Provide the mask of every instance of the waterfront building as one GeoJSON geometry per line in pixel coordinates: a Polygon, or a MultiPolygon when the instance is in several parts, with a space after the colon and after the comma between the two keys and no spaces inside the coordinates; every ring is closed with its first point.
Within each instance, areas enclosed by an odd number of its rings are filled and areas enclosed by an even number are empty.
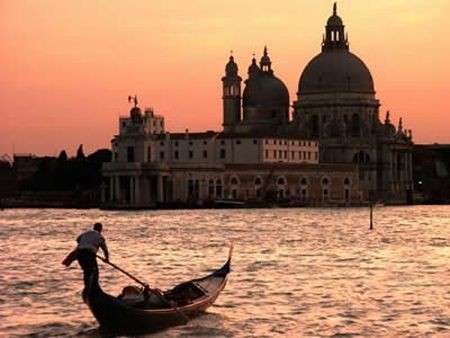
{"type": "Polygon", "coordinates": [[[287,87],[276,75],[266,46],[259,63],[253,58],[248,69],[248,76],[241,91],[242,78],[233,56],[229,58],[222,81],[223,89],[223,131],[171,133],[165,129],[163,117],[155,114],[152,109],[140,110],[136,97],[130,115],[119,118],[119,132],[112,140],[113,162],[104,165],[103,172],[107,183],[103,192],[105,206],[118,207],[151,207],[159,204],[182,203],[204,204],[219,199],[234,199],[250,201],[279,200],[305,204],[353,204],[376,200],[399,203],[404,203],[412,198],[412,132],[403,128],[401,118],[397,129],[391,122],[388,111],[383,124],[379,117],[380,103],[376,97],[373,80],[369,70],[362,60],[349,51],[349,41],[335,4],[332,16],[327,20],[321,53],[311,60],[300,76],[297,99],[291,106],[287,87]]]}

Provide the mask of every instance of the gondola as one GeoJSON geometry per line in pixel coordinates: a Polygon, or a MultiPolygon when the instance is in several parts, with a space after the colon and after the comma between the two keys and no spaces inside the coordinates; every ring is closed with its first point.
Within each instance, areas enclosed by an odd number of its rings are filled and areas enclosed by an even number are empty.
{"type": "Polygon", "coordinates": [[[203,312],[214,303],[226,284],[230,270],[232,248],[231,246],[228,259],[223,266],[207,276],[179,284],[172,289],[161,293],[159,297],[164,301],[157,305],[149,305],[144,302],[132,305],[119,297],[115,297],[104,292],[95,278],[91,278],[90,285],[84,285],[83,298],[98,322],[102,331],[113,332],[149,332],[158,331],[171,326],[183,324],[189,319],[203,312]]]}

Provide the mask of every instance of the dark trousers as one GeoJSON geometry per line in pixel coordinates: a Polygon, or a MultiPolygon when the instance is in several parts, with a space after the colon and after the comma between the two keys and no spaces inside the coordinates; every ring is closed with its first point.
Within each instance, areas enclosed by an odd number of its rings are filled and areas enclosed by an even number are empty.
{"type": "Polygon", "coordinates": [[[88,249],[77,249],[77,255],[78,261],[83,271],[84,283],[86,290],[98,283],[99,274],[98,267],[96,259],[96,254],[92,251],[88,249]]]}

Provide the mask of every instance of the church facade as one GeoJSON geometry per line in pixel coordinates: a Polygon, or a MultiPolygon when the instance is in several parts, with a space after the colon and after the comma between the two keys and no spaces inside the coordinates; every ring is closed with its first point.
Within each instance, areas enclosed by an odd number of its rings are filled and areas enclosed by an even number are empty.
{"type": "Polygon", "coordinates": [[[321,52],[310,61],[300,76],[296,101],[291,104],[287,87],[275,73],[266,47],[259,63],[253,58],[242,90],[242,79],[233,56],[229,58],[222,81],[223,87],[223,131],[171,133],[165,130],[163,117],[154,114],[152,110],[141,111],[136,101],[129,115],[119,119],[119,134],[112,139],[113,162],[104,165],[103,174],[107,178],[103,191],[104,205],[114,207],[147,207],[175,203],[206,205],[218,200],[261,201],[282,201],[296,205],[360,204],[372,200],[404,204],[412,197],[412,132],[403,128],[401,118],[397,128],[391,123],[388,111],[383,122],[379,118],[379,102],[376,97],[372,76],[364,62],[351,52],[342,19],[337,16],[336,4],[326,26],[321,52]]]}

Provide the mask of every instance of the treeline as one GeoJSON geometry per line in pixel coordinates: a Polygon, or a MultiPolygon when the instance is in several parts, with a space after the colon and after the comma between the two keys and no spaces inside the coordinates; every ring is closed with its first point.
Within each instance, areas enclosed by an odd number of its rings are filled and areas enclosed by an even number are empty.
{"type": "Polygon", "coordinates": [[[19,190],[34,191],[75,191],[98,190],[102,183],[102,177],[101,170],[103,162],[110,162],[112,155],[110,150],[106,149],[100,149],[85,157],[81,144],[75,157],[68,158],[67,154],[63,149],[57,158],[53,157],[43,157],[39,159],[38,168],[36,172],[30,177],[20,182],[19,183],[19,190]]]}

